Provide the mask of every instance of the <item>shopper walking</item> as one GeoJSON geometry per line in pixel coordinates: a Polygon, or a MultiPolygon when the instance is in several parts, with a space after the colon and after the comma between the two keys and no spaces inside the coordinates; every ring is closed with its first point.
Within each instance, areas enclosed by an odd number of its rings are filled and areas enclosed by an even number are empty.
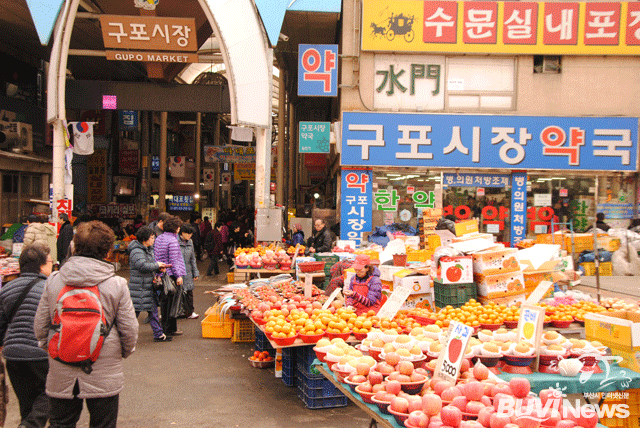
{"type": "Polygon", "coordinates": [[[65,262],[69,255],[69,247],[73,239],[74,233],[73,227],[66,213],[59,213],[59,219],[62,224],[59,233],[57,241],[57,252],[59,260],[61,265],[65,262]]]}
{"type": "Polygon", "coordinates": [[[208,216],[205,216],[202,223],[200,225],[200,231],[201,239],[203,243],[205,242],[208,235],[212,230],[213,228],[208,216]]]}
{"type": "Polygon", "coordinates": [[[34,215],[29,215],[29,224],[25,232],[24,239],[24,246],[36,243],[40,243],[50,248],[50,255],[54,263],[58,260],[57,255],[57,246],[56,231],[54,227],[40,219],[34,215]]]}
{"type": "Polygon", "coordinates": [[[185,312],[185,316],[189,319],[196,319],[200,316],[194,310],[194,301],[193,297],[194,281],[199,279],[200,274],[197,265],[195,252],[192,240],[192,237],[194,233],[193,228],[189,225],[183,225],[180,231],[180,246],[184,261],[185,262],[186,274],[183,278],[183,289],[186,291],[184,304],[185,312]]]}
{"type": "Polygon", "coordinates": [[[156,238],[154,245],[155,260],[169,265],[166,273],[176,282],[176,293],[162,294],[160,299],[161,307],[161,324],[166,335],[175,336],[183,334],[183,331],[177,329],[177,321],[175,317],[170,317],[169,314],[176,294],[181,292],[181,288],[183,284],[183,277],[187,274],[178,239],[178,235],[182,222],[178,217],[170,216],[163,224],[164,233],[156,238]]]}
{"type": "Polygon", "coordinates": [[[194,248],[196,255],[196,259],[197,261],[201,260],[202,252],[202,242],[200,231],[200,223],[203,221],[199,213],[192,213],[190,220],[190,225],[193,230],[192,240],[194,248]]]}
{"type": "Polygon", "coordinates": [[[131,242],[128,246],[130,271],[129,291],[132,299],[137,318],[142,311],[147,311],[149,315],[149,323],[152,329],[154,341],[162,342],[171,340],[171,338],[164,333],[158,317],[159,296],[157,292],[152,285],[156,279],[156,274],[164,273],[167,265],[164,263],[155,261],[154,250],[155,235],[152,229],[147,226],[143,226],[136,232],[136,240],[131,242]]]}
{"type": "Polygon", "coordinates": [[[89,428],[114,428],[117,424],[119,394],[124,386],[122,359],[127,357],[134,351],[138,335],[138,325],[126,280],[115,275],[114,266],[105,260],[112,249],[115,239],[113,232],[107,225],[99,221],[91,221],[78,227],[74,239],[75,252],[57,273],[52,274],[45,286],[36,314],[34,325],[35,334],[41,346],[47,350],[51,338],[55,332],[52,327],[61,291],[67,285],[78,289],[97,286],[99,291],[101,307],[107,323],[110,327],[97,360],[92,364],[90,374],[80,367],[66,364],[49,356],[49,370],[46,383],[46,392],[50,399],[50,428],[74,428],[80,417],[85,400],[90,414],[89,428]]]}
{"type": "Polygon", "coordinates": [[[222,255],[224,249],[222,241],[222,236],[220,230],[222,226],[222,222],[217,222],[215,227],[207,236],[204,247],[208,254],[210,259],[210,262],[207,271],[207,276],[212,276],[212,270],[217,276],[219,273],[218,260],[222,255]]]}
{"type": "Polygon", "coordinates": [[[151,227],[154,232],[156,236],[156,238],[162,234],[164,230],[164,222],[171,216],[168,212],[163,212],[159,214],[158,220],[151,222],[149,226],[151,227]]]}
{"type": "Polygon", "coordinates": [[[19,402],[21,421],[19,428],[44,428],[47,423],[50,405],[45,390],[47,375],[49,366],[47,352],[39,347],[34,332],[34,319],[47,277],[51,274],[53,265],[49,248],[40,243],[23,247],[19,260],[21,276],[3,286],[0,292],[0,341],[8,375],[19,402]]]}

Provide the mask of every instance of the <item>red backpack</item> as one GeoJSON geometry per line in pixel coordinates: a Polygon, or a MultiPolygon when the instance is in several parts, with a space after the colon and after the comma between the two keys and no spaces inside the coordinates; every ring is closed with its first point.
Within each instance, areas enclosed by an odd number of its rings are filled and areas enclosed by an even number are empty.
{"type": "Polygon", "coordinates": [[[77,287],[65,285],[59,293],[53,318],[52,329],[56,331],[49,342],[48,351],[52,358],[63,363],[80,367],[85,373],[90,374],[92,370],[92,363],[96,361],[101,351],[104,340],[108,335],[111,329],[106,320],[101,303],[98,285],[90,287],[77,287]]]}

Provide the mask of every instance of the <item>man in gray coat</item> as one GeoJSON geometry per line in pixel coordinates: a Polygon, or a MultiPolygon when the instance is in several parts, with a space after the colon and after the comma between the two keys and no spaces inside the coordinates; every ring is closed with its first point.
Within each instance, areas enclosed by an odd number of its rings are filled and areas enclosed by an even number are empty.
{"type": "Polygon", "coordinates": [[[134,351],[138,335],[138,324],[126,280],[115,275],[114,265],[104,260],[112,249],[115,239],[113,231],[101,221],[92,221],[79,226],[74,237],[74,255],[61,267],[60,271],[52,274],[45,286],[36,314],[34,329],[40,346],[46,349],[53,334],[52,324],[59,294],[65,285],[81,288],[98,286],[102,308],[108,325],[112,327],[106,336],[99,356],[92,366],[92,370],[89,375],[80,367],[66,364],[49,357],[49,371],[46,383],[46,392],[51,401],[50,428],[74,427],[81,416],[84,399],[90,412],[90,428],[116,428],[117,422],[119,393],[124,389],[123,359],[134,351]]]}
{"type": "Polygon", "coordinates": [[[49,254],[50,249],[42,244],[33,244],[23,248],[19,260],[21,276],[3,286],[0,292],[0,342],[3,356],[6,360],[6,369],[19,403],[21,416],[21,422],[18,428],[44,428],[48,420],[49,400],[45,392],[45,384],[49,367],[47,352],[39,348],[34,332],[34,320],[39,301],[47,278],[52,272],[53,262],[49,254]]]}

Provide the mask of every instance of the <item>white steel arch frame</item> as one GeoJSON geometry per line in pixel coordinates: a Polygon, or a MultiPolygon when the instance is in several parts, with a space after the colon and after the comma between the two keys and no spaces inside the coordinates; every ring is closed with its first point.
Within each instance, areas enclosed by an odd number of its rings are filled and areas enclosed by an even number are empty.
{"type": "MultiPolygon", "coordinates": [[[[256,161],[255,208],[269,207],[269,184],[271,157],[271,103],[273,54],[253,0],[198,0],[218,40],[228,74],[232,124],[253,127],[257,138],[256,161]]],[[[52,177],[54,202],[65,197],[64,172],[65,174],[64,153],[66,148],[64,134],[66,95],[66,74],[69,45],[78,7],[80,0],[66,0],[56,24],[47,80],[47,121],[53,125],[53,166],[52,177]]],[[[52,217],[57,218],[54,204],[52,217]]]]}

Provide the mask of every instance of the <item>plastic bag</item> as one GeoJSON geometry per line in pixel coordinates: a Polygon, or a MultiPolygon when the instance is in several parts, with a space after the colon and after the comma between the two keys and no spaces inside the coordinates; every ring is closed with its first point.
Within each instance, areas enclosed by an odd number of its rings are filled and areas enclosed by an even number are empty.
{"type": "Polygon", "coordinates": [[[178,289],[175,294],[169,314],[169,316],[173,318],[177,318],[185,316],[185,307],[186,295],[187,291],[181,286],[178,286],[178,289]]]}
{"type": "Polygon", "coordinates": [[[176,286],[175,282],[171,277],[170,275],[166,274],[162,276],[163,291],[165,295],[167,295],[172,294],[176,292],[176,286]]]}

